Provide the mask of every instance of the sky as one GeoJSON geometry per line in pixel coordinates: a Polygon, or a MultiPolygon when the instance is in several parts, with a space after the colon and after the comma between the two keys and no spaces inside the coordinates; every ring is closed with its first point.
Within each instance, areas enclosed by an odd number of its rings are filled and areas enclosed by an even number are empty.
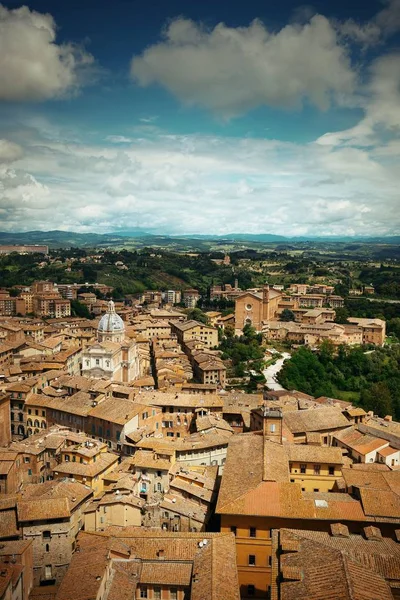
{"type": "Polygon", "coordinates": [[[54,230],[106,233],[139,228],[152,233],[185,234],[268,233],[292,236],[383,236],[400,234],[400,0],[322,0],[306,5],[290,0],[229,0],[31,0],[28,4],[0,0],[0,231],[54,230]]]}

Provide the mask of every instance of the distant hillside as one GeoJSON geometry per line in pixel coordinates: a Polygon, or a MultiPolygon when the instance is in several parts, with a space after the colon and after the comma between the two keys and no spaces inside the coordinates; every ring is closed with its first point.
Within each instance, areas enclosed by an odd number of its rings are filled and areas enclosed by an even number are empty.
{"type": "Polygon", "coordinates": [[[236,244],[254,244],[258,245],[267,244],[322,243],[366,243],[400,245],[400,236],[376,237],[352,237],[346,236],[340,237],[328,236],[320,237],[310,236],[288,237],[266,233],[261,234],[241,233],[234,233],[223,235],[167,235],[151,233],[138,228],[133,228],[104,234],[68,232],[59,230],[47,231],[7,232],[0,232],[0,244],[45,244],[52,248],[84,247],[123,247],[131,240],[133,245],[140,247],[146,246],[196,249],[201,251],[208,248],[202,244],[208,245],[213,242],[219,245],[225,243],[236,244]]]}
{"type": "Polygon", "coordinates": [[[51,231],[33,231],[13,233],[14,232],[0,232],[0,244],[45,244],[52,248],[83,247],[91,247],[104,245],[111,245],[121,243],[122,239],[114,234],[105,234],[85,233],[67,232],[59,230],[51,231]]]}

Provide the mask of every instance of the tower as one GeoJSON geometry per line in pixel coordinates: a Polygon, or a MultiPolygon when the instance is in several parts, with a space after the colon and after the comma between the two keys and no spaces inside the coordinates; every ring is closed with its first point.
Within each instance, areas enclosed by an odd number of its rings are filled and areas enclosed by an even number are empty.
{"type": "Polygon", "coordinates": [[[265,439],[276,442],[282,444],[282,413],[280,409],[271,409],[267,407],[263,407],[263,432],[265,439]]]}
{"type": "Polygon", "coordinates": [[[269,284],[265,283],[263,287],[263,291],[262,298],[263,306],[262,308],[263,320],[269,320],[270,316],[269,304],[270,302],[270,291],[269,284]]]}

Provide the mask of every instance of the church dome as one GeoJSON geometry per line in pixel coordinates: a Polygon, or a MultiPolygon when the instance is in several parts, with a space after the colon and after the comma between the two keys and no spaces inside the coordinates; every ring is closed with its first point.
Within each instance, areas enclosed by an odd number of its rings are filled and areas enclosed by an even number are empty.
{"type": "Polygon", "coordinates": [[[103,315],[99,322],[98,329],[99,332],[107,333],[109,332],[111,333],[124,332],[125,328],[124,323],[122,319],[115,311],[115,306],[113,301],[109,301],[108,308],[106,314],[103,315]]]}

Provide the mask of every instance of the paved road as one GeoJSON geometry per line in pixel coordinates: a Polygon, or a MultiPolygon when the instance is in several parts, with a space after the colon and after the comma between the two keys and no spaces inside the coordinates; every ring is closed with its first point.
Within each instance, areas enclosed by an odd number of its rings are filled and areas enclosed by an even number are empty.
{"type": "Polygon", "coordinates": [[[282,358],[278,360],[275,364],[271,365],[264,370],[263,373],[266,379],[266,384],[270,390],[277,391],[285,389],[276,381],[276,375],[281,369],[285,360],[290,358],[290,354],[286,352],[282,353],[282,358]]]}

